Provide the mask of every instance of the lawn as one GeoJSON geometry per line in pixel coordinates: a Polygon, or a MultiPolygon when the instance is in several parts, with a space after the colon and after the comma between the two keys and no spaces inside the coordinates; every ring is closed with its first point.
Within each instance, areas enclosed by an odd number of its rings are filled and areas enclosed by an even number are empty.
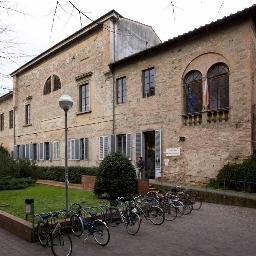
{"type": "MultiPolygon", "coordinates": [[[[49,212],[55,210],[61,210],[65,208],[65,192],[64,188],[45,185],[39,184],[34,185],[24,189],[14,190],[10,190],[0,191],[0,210],[2,210],[24,219],[25,217],[25,205],[24,200],[27,198],[33,198],[35,201],[35,213],[49,212]]],[[[88,201],[88,205],[95,205],[99,204],[102,200],[98,200],[95,195],[91,192],[75,189],[69,189],[69,205],[75,202],[88,201]]]]}

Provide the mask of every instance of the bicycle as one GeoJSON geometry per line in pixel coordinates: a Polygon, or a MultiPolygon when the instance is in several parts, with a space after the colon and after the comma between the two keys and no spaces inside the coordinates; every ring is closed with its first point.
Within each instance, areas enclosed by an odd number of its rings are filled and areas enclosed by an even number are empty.
{"type": "Polygon", "coordinates": [[[35,215],[35,217],[39,217],[40,219],[37,225],[37,233],[40,244],[44,247],[46,247],[50,246],[52,251],[53,255],[58,256],[70,256],[72,253],[72,241],[68,233],[64,231],[64,227],[59,220],[56,224],[56,220],[60,215],[65,217],[66,215],[66,211],[58,211],[60,212],[56,212],[44,213],[35,215]]]}
{"type": "MultiPolygon", "coordinates": [[[[83,240],[88,240],[89,236],[93,236],[94,240],[101,246],[105,246],[109,243],[110,239],[110,235],[109,230],[105,222],[100,219],[96,219],[96,213],[91,211],[90,208],[87,212],[82,206],[78,204],[75,204],[76,208],[76,212],[72,212],[74,213],[70,216],[71,229],[73,233],[76,237],[80,237],[83,234],[85,234],[85,239],[83,240]],[[86,213],[90,213],[90,217],[85,217],[86,213]]],[[[71,205],[71,209],[73,208],[74,210],[74,206],[72,207],[71,205]]]]}
{"type": "Polygon", "coordinates": [[[138,215],[137,210],[134,206],[134,204],[130,201],[125,201],[124,197],[119,197],[115,200],[114,200],[112,205],[106,210],[105,217],[107,222],[109,226],[113,226],[113,223],[118,223],[116,224],[123,223],[125,226],[126,230],[128,234],[133,235],[137,234],[140,228],[141,220],[140,216],[138,215]]]}
{"type": "Polygon", "coordinates": [[[165,213],[162,208],[158,207],[160,206],[153,205],[153,202],[150,200],[146,198],[143,199],[142,196],[138,196],[133,198],[134,206],[137,210],[137,212],[141,217],[141,215],[144,216],[145,219],[150,221],[152,224],[156,225],[160,225],[164,223],[165,217],[165,213]]]}

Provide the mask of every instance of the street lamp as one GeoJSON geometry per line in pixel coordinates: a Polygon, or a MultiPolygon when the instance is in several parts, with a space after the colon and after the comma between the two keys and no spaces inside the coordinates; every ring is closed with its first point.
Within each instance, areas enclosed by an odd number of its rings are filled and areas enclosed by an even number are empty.
{"type": "Polygon", "coordinates": [[[71,97],[68,95],[62,95],[59,99],[59,106],[64,110],[65,114],[65,191],[66,207],[66,211],[68,211],[68,170],[67,147],[67,111],[71,109],[73,105],[73,101],[71,97]]]}

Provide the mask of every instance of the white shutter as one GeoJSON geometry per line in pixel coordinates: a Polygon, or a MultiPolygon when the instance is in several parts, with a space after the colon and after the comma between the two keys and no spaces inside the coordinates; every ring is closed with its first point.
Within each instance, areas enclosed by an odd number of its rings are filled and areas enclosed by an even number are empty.
{"type": "Polygon", "coordinates": [[[137,132],[136,135],[136,162],[137,160],[141,155],[142,157],[142,132],[137,132]]]}
{"type": "Polygon", "coordinates": [[[53,152],[52,152],[53,150],[53,146],[51,142],[49,142],[49,160],[52,160],[53,156],[53,152]]]}
{"type": "Polygon", "coordinates": [[[110,146],[111,140],[109,136],[103,136],[104,138],[104,143],[103,148],[104,146],[103,150],[104,154],[103,158],[104,158],[108,155],[110,150],[110,146]]]}
{"type": "Polygon", "coordinates": [[[99,160],[103,160],[104,156],[104,137],[102,136],[100,136],[99,141],[99,160]]]}
{"type": "Polygon", "coordinates": [[[161,165],[161,129],[157,130],[155,130],[155,175],[156,179],[157,177],[161,177],[162,176],[161,165]]]}
{"type": "Polygon", "coordinates": [[[130,161],[132,158],[132,138],[131,134],[127,133],[126,136],[126,156],[130,161]]]}
{"type": "Polygon", "coordinates": [[[39,160],[44,160],[44,143],[40,143],[39,146],[39,150],[40,148],[39,153],[39,160]]]}
{"type": "Polygon", "coordinates": [[[25,144],[25,158],[30,159],[30,144],[25,144]]]}
{"type": "Polygon", "coordinates": [[[33,160],[33,144],[29,144],[29,160],[33,160]]]}
{"type": "Polygon", "coordinates": [[[68,159],[71,160],[71,153],[72,155],[71,150],[71,140],[68,140],[67,149],[67,151],[68,159]]]}
{"type": "Polygon", "coordinates": [[[74,139],[74,147],[75,151],[74,158],[76,160],[80,160],[80,139],[76,139],[75,141],[74,139]]]}
{"type": "Polygon", "coordinates": [[[60,160],[60,143],[58,140],[57,144],[56,148],[57,146],[57,153],[56,151],[57,156],[56,154],[56,160],[60,160]]]}

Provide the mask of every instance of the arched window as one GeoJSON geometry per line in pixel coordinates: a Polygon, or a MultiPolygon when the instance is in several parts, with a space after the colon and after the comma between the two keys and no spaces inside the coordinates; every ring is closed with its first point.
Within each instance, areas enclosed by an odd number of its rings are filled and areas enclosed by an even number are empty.
{"type": "Polygon", "coordinates": [[[61,87],[61,83],[60,79],[57,75],[53,75],[49,77],[48,78],[45,83],[43,93],[44,95],[49,94],[52,92],[50,91],[55,91],[60,89],[61,87]]]}
{"type": "Polygon", "coordinates": [[[218,63],[216,64],[215,64],[208,70],[207,77],[209,96],[209,107],[207,107],[211,110],[228,109],[229,105],[229,70],[226,64],[222,63],[218,63]]]}
{"type": "Polygon", "coordinates": [[[61,83],[60,79],[57,75],[53,75],[53,91],[59,90],[61,87],[61,83]]]}
{"type": "Polygon", "coordinates": [[[185,95],[186,101],[186,112],[188,113],[192,113],[201,112],[202,110],[202,74],[198,71],[197,70],[193,70],[186,74],[185,78],[184,79],[185,95]]]}
{"type": "Polygon", "coordinates": [[[52,93],[51,92],[51,75],[46,81],[44,87],[43,93],[44,95],[52,93]]]}

